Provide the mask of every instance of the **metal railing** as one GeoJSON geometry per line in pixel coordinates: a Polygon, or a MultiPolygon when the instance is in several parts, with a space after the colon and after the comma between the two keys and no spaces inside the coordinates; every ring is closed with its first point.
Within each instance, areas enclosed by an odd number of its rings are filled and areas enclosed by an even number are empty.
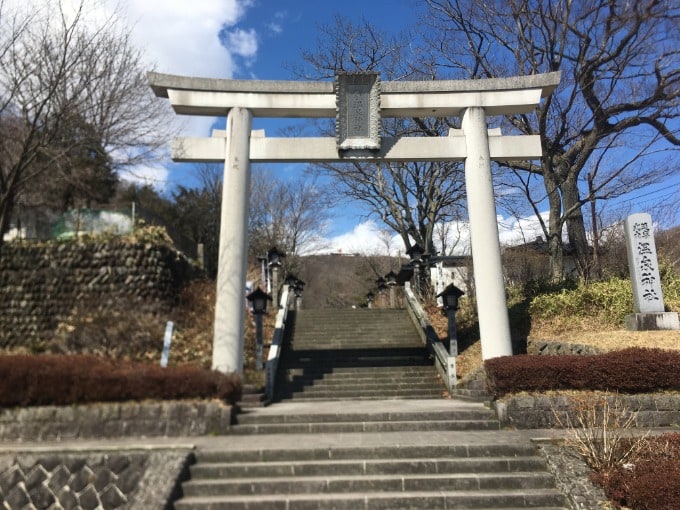
{"type": "Polygon", "coordinates": [[[291,293],[288,285],[284,285],[283,291],[281,295],[281,307],[277,314],[274,331],[265,369],[265,402],[269,403],[273,400],[274,396],[276,376],[283,343],[286,323],[291,296],[294,297],[294,293],[291,293]]]}
{"type": "Polygon", "coordinates": [[[456,384],[456,356],[450,356],[448,351],[438,337],[427,316],[411,288],[410,283],[405,283],[404,294],[406,298],[407,309],[413,321],[416,325],[422,341],[424,342],[434,359],[436,368],[440,374],[447,388],[451,392],[455,391],[456,384]]]}

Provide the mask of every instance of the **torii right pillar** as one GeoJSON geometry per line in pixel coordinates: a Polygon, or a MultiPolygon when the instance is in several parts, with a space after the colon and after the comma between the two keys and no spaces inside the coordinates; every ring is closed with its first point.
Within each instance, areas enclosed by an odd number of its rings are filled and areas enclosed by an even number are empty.
{"type": "Polygon", "coordinates": [[[465,161],[465,177],[471,240],[471,246],[474,265],[475,287],[483,360],[513,354],[505,292],[498,227],[491,170],[491,160],[485,110],[481,107],[466,108],[462,118],[462,129],[465,136],[467,153],[465,161]]]}

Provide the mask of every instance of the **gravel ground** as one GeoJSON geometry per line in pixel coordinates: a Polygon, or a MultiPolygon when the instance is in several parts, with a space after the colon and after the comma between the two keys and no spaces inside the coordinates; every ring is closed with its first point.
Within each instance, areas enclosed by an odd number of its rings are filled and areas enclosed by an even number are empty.
{"type": "Polygon", "coordinates": [[[602,489],[591,482],[589,478],[590,469],[581,458],[563,446],[547,443],[539,444],[539,450],[546,460],[549,469],[555,478],[557,487],[568,497],[572,510],[608,510],[616,508],[608,500],[602,489]]]}

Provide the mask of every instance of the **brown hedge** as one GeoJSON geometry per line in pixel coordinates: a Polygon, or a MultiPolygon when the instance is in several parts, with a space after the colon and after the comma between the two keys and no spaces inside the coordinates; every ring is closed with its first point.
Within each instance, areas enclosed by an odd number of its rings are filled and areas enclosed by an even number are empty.
{"type": "Polygon", "coordinates": [[[619,506],[639,510],[666,510],[678,508],[680,500],[680,433],[672,433],[649,439],[648,445],[641,453],[628,464],[624,466],[618,466],[611,471],[603,473],[598,473],[593,476],[594,481],[602,485],[608,497],[619,506]]]}
{"type": "Polygon", "coordinates": [[[680,390],[680,352],[657,349],[631,348],[623,350],[594,355],[562,355],[558,356],[522,355],[495,358],[484,361],[489,389],[496,397],[522,391],[575,390],[593,390],[616,391],[624,393],[643,393],[664,390],[680,390]]]}
{"type": "Polygon", "coordinates": [[[88,355],[0,355],[0,406],[68,405],[82,403],[153,399],[162,400],[198,398],[218,398],[232,403],[238,401],[241,395],[241,380],[236,374],[227,375],[188,365],[164,368],[136,363],[124,362],[88,355]]]}

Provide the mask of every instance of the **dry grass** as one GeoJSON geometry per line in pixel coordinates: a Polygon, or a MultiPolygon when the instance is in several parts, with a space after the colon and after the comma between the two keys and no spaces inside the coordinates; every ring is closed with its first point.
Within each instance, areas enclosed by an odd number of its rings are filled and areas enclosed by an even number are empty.
{"type": "Polygon", "coordinates": [[[649,432],[631,437],[630,430],[635,427],[636,410],[630,408],[626,402],[617,395],[605,392],[598,395],[582,395],[572,398],[571,411],[563,416],[558,412],[553,410],[557,423],[566,430],[565,445],[583,458],[590,468],[598,472],[608,471],[622,464],[632,457],[640,453],[645,447],[645,439],[649,432]]]}
{"type": "Polygon", "coordinates": [[[593,321],[576,321],[566,318],[562,321],[540,322],[534,320],[528,339],[529,343],[536,341],[557,341],[590,345],[598,348],[605,352],[633,347],[656,348],[671,350],[680,350],[680,331],[629,331],[621,329],[611,329],[605,328],[593,321]]]}
{"type": "MultiPolygon", "coordinates": [[[[170,357],[170,364],[195,363],[205,368],[210,368],[212,361],[212,351],[215,298],[215,282],[204,280],[192,282],[183,289],[177,311],[176,325],[170,357]]],[[[252,316],[247,313],[245,328],[244,363],[244,375],[246,383],[260,386],[264,384],[264,371],[255,369],[256,354],[255,339],[255,324],[252,316]]],[[[272,310],[264,319],[263,338],[265,346],[264,351],[264,361],[268,355],[268,343],[272,340],[276,311],[272,310]]]]}
{"type": "MultiPolygon", "coordinates": [[[[633,347],[656,348],[670,350],[680,350],[680,331],[629,331],[621,329],[605,328],[595,321],[582,320],[578,321],[571,318],[565,318],[559,321],[533,321],[527,343],[543,341],[555,341],[559,342],[590,345],[605,352],[625,349],[633,347]]],[[[458,377],[462,377],[482,366],[481,342],[477,338],[469,347],[461,352],[457,359],[457,367],[458,377]]],[[[429,318],[440,338],[446,338],[447,319],[434,309],[427,309],[429,318]]]]}

